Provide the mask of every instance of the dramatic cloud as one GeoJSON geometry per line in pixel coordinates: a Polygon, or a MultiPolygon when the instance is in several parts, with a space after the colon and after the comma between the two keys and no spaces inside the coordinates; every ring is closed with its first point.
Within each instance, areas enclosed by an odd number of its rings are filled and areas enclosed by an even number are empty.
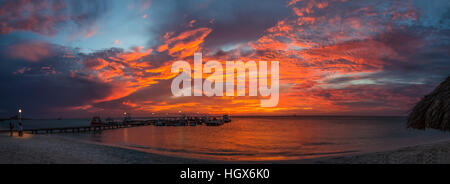
{"type": "Polygon", "coordinates": [[[166,43],[158,47],[158,52],[162,52],[168,50],[168,54],[175,57],[184,58],[189,56],[193,56],[194,52],[199,51],[199,46],[203,43],[205,38],[212,30],[209,28],[201,28],[193,30],[184,32],[174,37],[170,36],[174,33],[166,33],[164,37],[166,43]]]}
{"type": "MultiPolygon", "coordinates": [[[[0,85],[3,87],[0,93],[2,100],[0,107],[6,113],[1,116],[5,116],[13,114],[19,106],[27,110],[30,115],[45,117],[60,115],[65,115],[70,107],[80,106],[92,103],[95,99],[102,98],[111,93],[111,86],[83,75],[71,75],[74,69],[79,67],[77,63],[71,59],[64,58],[66,50],[62,47],[55,45],[46,44],[51,55],[38,62],[30,62],[28,57],[9,59],[9,57],[1,53],[2,62],[0,62],[0,85]]],[[[34,56],[30,58],[36,59],[34,56]]]]}
{"type": "Polygon", "coordinates": [[[83,117],[93,115],[118,116],[125,111],[141,116],[178,112],[195,113],[268,114],[293,114],[404,115],[414,103],[450,74],[450,3],[444,0],[431,2],[403,0],[399,1],[366,0],[362,1],[333,0],[253,1],[154,1],[140,0],[128,2],[120,1],[1,1],[0,14],[0,49],[1,67],[0,84],[7,87],[0,92],[4,103],[0,105],[1,116],[10,116],[19,105],[26,109],[31,116],[45,116],[52,117],[62,115],[83,117]],[[203,61],[216,60],[223,63],[228,60],[280,61],[280,102],[276,108],[260,108],[260,97],[173,97],[170,90],[171,81],[177,75],[170,72],[171,64],[180,59],[192,62],[194,52],[203,52],[203,61]],[[114,9],[105,17],[101,16],[110,8],[114,9]]]}
{"type": "MultiPolygon", "coordinates": [[[[80,1],[58,0],[5,0],[0,2],[0,34],[6,34],[15,31],[30,31],[44,35],[55,35],[64,26],[70,26],[74,25],[80,28],[91,27],[95,20],[102,12],[106,11],[106,3],[102,1],[80,1]]],[[[90,36],[94,35],[93,29],[85,36],[90,36]]]]}

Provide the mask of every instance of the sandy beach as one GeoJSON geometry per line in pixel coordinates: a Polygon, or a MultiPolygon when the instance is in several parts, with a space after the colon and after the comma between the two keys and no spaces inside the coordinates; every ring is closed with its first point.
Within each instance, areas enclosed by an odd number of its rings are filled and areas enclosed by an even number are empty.
{"type": "MultiPolygon", "coordinates": [[[[240,163],[208,160],[183,158],[149,153],[117,147],[92,143],[74,139],[57,136],[35,135],[31,135],[27,134],[23,137],[10,137],[6,134],[0,134],[0,164],[185,164],[208,163],[240,163]]],[[[424,164],[435,163],[439,164],[450,163],[450,141],[445,141],[436,143],[420,145],[402,148],[396,150],[343,156],[322,158],[303,160],[281,161],[246,162],[247,163],[281,163],[285,164],[302,163],[327,164],[424,164]]]]}
{"type": "Polygon", "coordinates": [[[190,159],[174,157],[148,153],[116,147],[85,142],[58,136],[34,135],[27,134],[23,137],[9,137],[8,134],[0,134],[0,164],[159,164],[163,163],[168,164],[184,164],[207,163],[215,163],[212,161],[197,159],[190,159]]]}
{"type": "Polygon", "coordinates": [[[450,141],[444,141],[440,142],[420,145],[401,148],[395,150],[379,152],[360,154],[349,156],[336,157],[314,160],[313,163],[318,163],[349,164],[450,164],[450,141]]]}

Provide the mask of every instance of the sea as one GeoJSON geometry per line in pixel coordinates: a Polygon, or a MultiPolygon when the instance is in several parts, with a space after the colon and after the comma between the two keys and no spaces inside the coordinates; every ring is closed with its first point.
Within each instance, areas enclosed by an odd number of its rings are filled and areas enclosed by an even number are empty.
{"type": "MultiPolygon", "coordinates": [[[[152,153],[190,158],[237,161],[297,160],[324,157],[329,157],[379,151],[391,150],[414,145],[431,143],[450,139],[450,134],[435,130],[416,130],[406,128],[406,117],[370,117],[348,116],[291,116],[289,117],[232,117],[232,122],[219,126],[206,126],[202,125],[192,126],[147,126],[106,130],[99,133],[75,133],[55,134],[51,136],[64,136],[109,145],[152,153]]],[[[86,126],[90,124],[90,119],[65,119],[63,120],[24,120],[25,129],[34,128],[86,126]]],[[[1,126],[6,127],[9,122],[3,121],[1,126]]]]}

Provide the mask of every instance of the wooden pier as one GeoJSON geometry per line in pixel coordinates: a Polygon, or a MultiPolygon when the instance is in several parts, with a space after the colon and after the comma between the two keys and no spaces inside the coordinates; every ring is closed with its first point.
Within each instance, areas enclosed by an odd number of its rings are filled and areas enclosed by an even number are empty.
{"type": "Polygon", "coordinates": [[[47,134],[58,133],[72,133],[93,132],[98,132],[104,130],[109,130],[122,128],[126,128],[142,126],[146,126],[154,124],[156,122],[150,121],[144,121],[142,122],[137,123],[121,124],[112,125],[92,126],[74,127],[54,128],[47,128],[33,129],[25,130],[23,131],[28,132],[32,134],[38,134],[43,133],[47,134]]]}
{"type": "MultiPolygon", "coordinates": [[[[207,126],[216,126],[223,125],[223,123],[219,124],[209,123],[205,122],[194,122],[193,120],[187,121],[180,123],[177,119],[177,117],[167,117],[161,118],[162,117],[148,120],[132,120],[125,122],[117,122],[100,125],[95,126],[95,125],[88,126],[70,127],[48,128],[25,129],[24,132],[34,134],[42,134],[65,133],[95,133],[100,132],[103,130],[109,130],[122,128],[126,128],[151,125],[158,126],[194,126],[203,124],[207,126]]],[[[0,133],[10,132],[10,130],[1,130],[0,128],[0,133]]],[[[13,132],[17,132],[16,128],[13,132]]]]}
{"type": "MultiPolygon", "coordinates": [[[[126,128],[151,125],[155,123],[154,121],[142,121],[140,122],[136,122],[125,124],[108,125],[98,126],[90,126],[72,127],[52,128],[45,128],[29,129],[25,129],[24,132],[34,134],[43,134],[64,133],[79,133],[88,132],[95,133],[104,130],[109,130],[122,128],[126,128]]],[[[10,132],[10,130],[0,130],[0,133],[3,133],[10,132]]],[[[18,130],[14,130],[15,133],[18,130]]]]}

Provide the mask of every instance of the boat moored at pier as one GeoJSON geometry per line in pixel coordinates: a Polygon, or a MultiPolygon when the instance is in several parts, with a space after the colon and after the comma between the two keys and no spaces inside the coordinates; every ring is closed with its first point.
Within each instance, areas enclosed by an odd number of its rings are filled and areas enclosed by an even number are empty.
{"type": "Polygon", "coordinates": [[[205,124],[208,126],[219,126],[224,124],[223,120],[219,119],[218,120],[215,116],[212,120],[208,120],[205,124]]]}
{"type": "Polygon", "coordinates": [[[223,115],[223,121],[224,123],[228,123],[232,121],[231,120],[229,116],[230,115],[223,115]]]}

